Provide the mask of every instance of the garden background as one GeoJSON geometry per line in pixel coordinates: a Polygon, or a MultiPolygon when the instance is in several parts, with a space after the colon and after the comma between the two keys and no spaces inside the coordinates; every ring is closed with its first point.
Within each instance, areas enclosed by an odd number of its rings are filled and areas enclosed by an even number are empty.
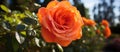
{"type": "MultiPolygon", "coordinates": [[[[37,13],[39,8],[42,7],[46,7],[47,5],[51,0],[0,0],[0,52],[98,52],[109,51],[109,50],[114,52],[120,51],[120,15],[120,1],[118,0],[97,0],[98,3],[94,4],[91,8],[87,7],[88,5],[93,3],[95,1],[93,0],[89,1],[91,2],[85,2],[89,0],[69,0],[73,6],[74,5],[80,12],[82,17],[87,17],[85,18],[93,20],[98,24],[94,27],[88,26],[83,27],[83,37],[79,40],[73,41],[69,46],[65,47],[63,47],[58,44],[52,43],[48,43],[44,41],[40,34],[41,34],[40,27],[41,29],[41,26],[38,21],[38,18],[36,14],[37,13]],[[103,33],[100,33],[100,36],[96,31],[96,29],[100,29],[101,31],[104,27],[101,25],[101,21],[104,19],[107,20],[109,22],[112,35],[111,33],[110,37],[106,38],[103,35],[103,33]],[[119,4],[116,4],[117,3],[119,4]]],[[[62,0],[58,0],[60,1],[62,0]]]]}

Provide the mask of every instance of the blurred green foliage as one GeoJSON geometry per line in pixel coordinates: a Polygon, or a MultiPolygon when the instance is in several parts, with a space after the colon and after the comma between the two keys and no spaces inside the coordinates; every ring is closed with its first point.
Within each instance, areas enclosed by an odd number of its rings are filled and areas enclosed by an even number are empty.
{"type": "Polygon", "coordinates": [[[104,44],[105,44],[105,38],[102,33],[98,34],[95,31],[98,29],[101,30],[104,29],[102,27],[99,26],[97,27],[96,25],[95,27],[91,27],[91,26],[85,26],[83,27],[83,35],[82,35],[82,38],[79,40],[73,41],[70,46],[64,48],[65,52],[102,52],[102,48],[104,47],[104,44]],[[96,28],[98,28],[96,29],[96,28]]]}

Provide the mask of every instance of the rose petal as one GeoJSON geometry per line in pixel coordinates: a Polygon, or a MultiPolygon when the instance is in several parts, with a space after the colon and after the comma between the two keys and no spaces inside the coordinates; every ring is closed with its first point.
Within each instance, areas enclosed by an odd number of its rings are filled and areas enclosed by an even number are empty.
{"type": "Polygon", "coordinates": [[[55,40],[55,36],[45,28],[43,26],[41,30],[42,33],[43,34],[41,34],[43,38],[44,38],[46,42],[54,42],[55,40]]]}
{"type": "Polygon", "coordinates": [[[72,40],[80,39],[82,37],[82,33],[80,28],[80,31],[77,31],[74,35],[68,36],[71,37],[72,40]]]}
{"type": "Polygon", "coordinates": [[[52,26],[51,21],[53,21],[47,9],[45,8],[40,8],[38,12],[38,17],[40,18],[38,18],[42,26],[43,26],[50,31],[50,30],[52,26]]]}
{"type": "Polygon", "coordinates": [[[71,42],[71,40],[67,40],[58,38],[56,38],[53,34],[43,27],[42,28],[41,32],[42,30],[42,36],[46,42],[56,42],[61,45],[65,47],[66,46],[68,46],[71,42]]]}
{"type": "Polygon", "coordinates": [[[69,45],[72,41],[73,40],[65,40],[57,38],[54,40],[59,44],[65,47],[69,45]]]}
{"type": "Polygon", "coordinates": [[[47,8],[46,6],[47,9],[54,8],[54,5],[55,7],[58,3],[58,1],[50,1],[52,2],[48,3],[47,8]]]}
{"type": "Polygon", "coordinates": [[[72,6],[69,1],[62,1],[58,3],[58,6],[62,6],[67,7],[72,6]]]}
{"type": "Polygon", "coordinates": [[[108,38],[111,34],[110,28],[109,27],[105,27],[104,32],[105,37],[108,38]]]}

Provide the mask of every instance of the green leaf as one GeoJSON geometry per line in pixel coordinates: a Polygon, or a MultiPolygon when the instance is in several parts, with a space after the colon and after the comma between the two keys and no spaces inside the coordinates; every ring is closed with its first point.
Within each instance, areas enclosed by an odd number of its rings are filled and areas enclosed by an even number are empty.
{"type": "Polygon", "coordinates": [[[26,24],[31,25],[36,25],[37,23],[37,21],[31,18],[25,18],[21,20],[26,24]]]}
{"type": "Polygon", "coordinates": [[[1,9],[8,13],[12,12],[10,11],[12,10],[8,9],[5,5],[0,5],[1,9]]]}
{"type": "Polygon", "coordinates": [[[40,4],[34,3],[34,5],[39,7],[40,9],[41,5],[40,4]]]}
{"type": "Polygon", "coordinates": [[[13,17],[9,17],[5,15],[4,18],[4,19],[10,23],[13,23],[14,22],[14,18],[13,17]]]}
{"type": "Polygon", "coordinates": [[[25,29],[25,25],[20,24],[16,26],[16,30],[24,30],[25,29]]]}
{"type": "Polygon", "coordinates": [[[8,22],[4,22],[2,26],[3,26],[3,28],[9,31],[11,30],[11,24],[8,22]]]}
{"type": "Polygon", "coordinates": [[[28,17],[33,17],[31,18],[35,17],[31,12],[26,10],[25,13],[28,17]]]}
{"type": "Polygon", "coordinates": [[[15,36],[16,38],[19,43],[22,44],[25,40],[26,39],[22,36],[17,32],[16,31],[15,36]]]}
{"type": "Polygon", "coordinates": [[[57,46],[60,51],[61,52],[63,52],[63,49],[58,43],[57,46]]]}
{"type": "Polygon", "coordinates": [[[19,46],[19,44],[14,36],[12,38],[12,43],[14,52],[18,52],[19,46]]]}
{"type": "Polygon", "coordinates": [[[22,31],[19,33],[23,36],[26,36],[26,31],[22,31]]]}
{"type": "Polygon", "coordinates": [[[27,30],[27,35],[35,37],[33,36],[36,36],[36,31],[32,30],[27,30]]]}
{"type": "Polygon", "coordinates": [[[40,47],[40,43],[39,45],[40,40],[39,39],[35,37],[35,42],[38,47],[40,47]]]}

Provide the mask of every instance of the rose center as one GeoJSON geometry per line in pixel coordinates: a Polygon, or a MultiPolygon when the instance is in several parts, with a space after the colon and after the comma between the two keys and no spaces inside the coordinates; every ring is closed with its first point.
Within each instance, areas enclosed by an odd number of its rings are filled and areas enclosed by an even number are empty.
{"type": "Polygon", "coordinates": [[[56,10],[54,15],[53,16],[54,22],[55,20],[55,25],[58,29],[65,30],[71,28],[75,21],[74,16],[76,14],[73,13],[69,10],[65,8],[64,9],[62,8],[57,10],[56,10]]]}

